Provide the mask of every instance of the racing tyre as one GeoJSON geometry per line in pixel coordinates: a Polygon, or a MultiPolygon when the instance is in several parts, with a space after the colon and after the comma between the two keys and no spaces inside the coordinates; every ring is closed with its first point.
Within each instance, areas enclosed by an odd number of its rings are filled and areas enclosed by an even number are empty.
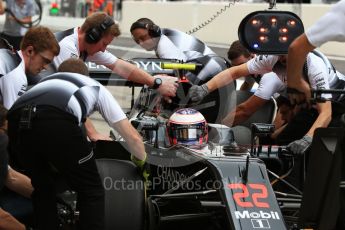
{"type": "Polygon", "coordinates": [[[144,187],[142,179],[139,174],[135,165],[130,161],[110,159],[97,159],[97,165],[103,185],[105,189],[105,222],[106,230],[123,229],[140,230],[144,228],[144,220],[145,202],[144,187]]]}

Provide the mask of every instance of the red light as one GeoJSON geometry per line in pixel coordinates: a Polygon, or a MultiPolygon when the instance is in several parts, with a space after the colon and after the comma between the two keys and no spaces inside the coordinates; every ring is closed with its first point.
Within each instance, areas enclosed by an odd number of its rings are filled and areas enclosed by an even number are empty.
{"type": "Polygon", "coordinates": [[[296,26],[296,22],[293,20],[289,20],[287,23],[288,26],[292,27],[296,26]]]}
{"type": "Polygon", "coordinates": [[[262,28],[264,27],[260,28],[260,32],[263,33],[267,33],[268,32],[268,28],[262,28]]]}
{"type": "Polygon", "coordinates": [[[260,36],[259,38],[260,42],[267,42],[268,41],[268,37],[266,36],[260,36]]]}
{"type": "Polygon", "coordinates": [[[271,23],[272,27],[275,27],[276,26],[278,21],[277,18],[273,17],[272,19],[271,17],[271,23]]]}
{"type": "Polygon", "coordinates": [[[282,33],[287,33],[288,31],[288,29],[286,28],[283,28],[279,29],[279,32],[282,33]]]}
{"type": "Polygon", "coordinates": [[[285,42],[289,41],[288,40],[288,37],[286,36],[281,36],[280,38],[279,36],[279,41],[284,43],[285,42]]]}
{"type": "Polygon", "coordinates": [[[259,26],[261,23],[261,21],[256,19],[253,19],[252,21],[252,25],[255,26],[259,26]]]}

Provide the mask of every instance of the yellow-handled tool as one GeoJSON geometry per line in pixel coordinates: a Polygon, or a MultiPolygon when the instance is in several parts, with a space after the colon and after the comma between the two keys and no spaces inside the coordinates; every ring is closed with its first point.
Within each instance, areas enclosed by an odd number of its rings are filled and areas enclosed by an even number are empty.
{"type": "Polygon", "coordinates": [[[160,64],[162,69],[174,69],[185,70],[194,71],[196,68],[197,64],[193,63],[165,63],[163,62],[160,64]]]}

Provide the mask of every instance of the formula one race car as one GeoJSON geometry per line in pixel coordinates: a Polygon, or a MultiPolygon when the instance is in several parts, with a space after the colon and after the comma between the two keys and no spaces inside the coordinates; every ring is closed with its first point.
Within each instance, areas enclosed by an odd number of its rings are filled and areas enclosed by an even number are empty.
{"type": "MultiPolygon", "coordinates": [[[[217,124],[217,117],[206,116],[216,114],[221,116],[236,102],[222,101],[221,91],[201,102],[201,107],[207,109],[196,111],[194,105],[187,105],[180,101],[185,101],[185,87],[181,86],[179,98],[174,107],[161,101],[154,90],[143,87],[139,96],[135,101],[129,116],[132,124],[142,134],[148,156],[147,162],[150,169],[150,176],[148,181],[144,182],[134,165],[130,160],[130,155],[120,137],[115,137],[117,141],[111,142],[100,141],[96,143],[94,151],[98,159],[98,167],[103,180],[106,193],[106,219],[107,229],[171,229],[175,228],[186,229],[193,227],[205,229],[290,229],[297,221],[295,215],[298,210],[301,197],[301,192],[293,186],[297,194],[289,196],[285,193],[275,193],[271,185],[273,179],[282,180],[277,174],[282,175],[288,173],[295,159],[277,146],[237,146],[236,138],[230,128],[217,124]],[[283,208],[289,218],[286,221],[281,208],[283,208]],[[267,169],[265,162],[269,162],[272,171],[267,169]],[[215,108],[221,108],[220,112],[216,113],[215,108]],[[214,105],[209,108],[203,104],[214,105]],[[219,106],[224,102],[228,106],[219,106]],[[180,109],[187,106],[191,108],[180,109]],[[278,195],[282,197],[277,199],[278,195]]],[[[150,73],[163,73],[176,74],[176,68],[183,68],[183,64],[177,63],[173,60],[151,59],[137,59],[132,61],[150,73]],[[174,66],[175,70],[166,70],[161,68],[161,62],[168,63],[174,66]],[[148,65],[153,68],[147,70],[148,65]]],[[[122,80],[113,76],[106,79],[100,71],[90,75],[105,84],[118,84],[122,80]],[[102,75],[101,80],[97,74],[102,75]]],[[[272,125],[256,124],[252,131],[253,136],[272,132],[272,125]]],[[[233,86],[225,91],[226,95],[232,95],[233,86]]]]}
{"type": "MultiPolygon", "coordinates": [[[[160,129],[165,126],[163,122],[159,122],[152,117],[143,116],[132,120],[132,124],[141,130],[144,138],[150,172],[149,182],[144,183],[137,173],[136,169],[132,163],[128,162],[129,154],[121,141],[96,143],[95,153],[99,157],[98,164],[105,186],[107,203],[107,229],[119,228],[124,229],[189,229],[193,227],[200,229],[255,229],[259,228],[288,229],[281,208],[287,206],[298,208],[298,202],[301,196],[296,195],[290,197],[286,194],[280,193],[293,200],[283,199],[278,202],[277,197],[271,186],[264,159],[272,162],[293,161],[291,156],[285,154],[281,148],[275,148],[263,150],[255,157],[251,156],[249,149],[236,146],[230,129],[216,124],[210,124],[209,133],[205,121],[200,113],[192,109],[181,109],[173,114],[166,125],[171,134],[169,143],[177,143],[169,147],[164,144],[166,140],[165,135],[160,129]],[[185,116],[192,116],[196,119],[187,123],[185,116]],[[111,154],[119,159],[108,159],[111,154]],[[206,143],[208,137],[211,141],[206,143]],[[181,123],[181,119],[186,121],[181,123]]],[[[261,125],[260,129],[269,129],[272,127],[261,125]]]]}
{"type": "MultiPolygon", "coordinates": [[[[228,229],[274,229],[281,230],[309,226],[307,227],[328,229],[327,219],[334,223],[335,218],[327,218],[338,214],[332,210],[329,215],[319,212],[321,206],[329,207],[338,199],[326,198],[330,188],[339,187],[339,179],[327,183],[327,176],[318,173],[320,181],[306,178],[306,193],[302,198],[301,186],[296,186],[283,178],[289,175],[298,161],[305,166],[305,157],[292,155],[281,146],[262,146],[255,143],[255,137],[269,134],[272,130],[272,125],[259,123],[250,125],[251,144],[242,146],[236,144],[237,138],[232,129],[218,124],[221,117],[236,105],[234,85],[209,95],[198,105],[192,104],[188,99],[187,94],[189,83],[180,81],[177,97],[170,105],[161,100],[154,90],[144,87],[136,100],[132,99],[132,108],[128,116],[132,124],[142,135],[148,157],[146,169],[150,170],[150,175],[146,181],[130,159],[130,154],[121,138],[115,134],[114,141],[98,141],[93,148],[106,193],[106,229],[189,229],[194,228],[207,230],[228,229]],[[315,190],[317,183],[323,184],[319,189],[315,190]],[[315,210],[309,208],[315,206],[315,210]]],[[[318,148],[325,152],[322,163],[335,175],[339,174],[339,140],[343,140],[343,130],[332,130],[326,139],[314,138],[311,152],[318,148]]],[[[152,75],[166,73],[177,76],[181,81],[181,72],[175,69],[183,68],[178,61],[158,59],[133,59],[132,62],[152,75]],[[175,68],[167,70],[162,68],[161,62],[167,62],[175,68]]],[[[98,67],[97,71],[90,71],[91,76],[106,85],[134,85],[98,67]]],[[[62,202],[61,212],[69,215],[61,215],[65,226],[75,221],[68,219],[76,211],[68,207],[68,202],[62,202]]],[[[263,40],[262,44],[249,42],[246,44],[259,53],[268,51],[263,40]]],[[[245,19],[249,22],[259,17],[271,19],[270,11],[257,14],[251,14],[245,19]]],[[[310,165],[310,170],[318,170],[320,161],[314,159],[310,165]]],[[[242,37],[250,35],[242,24],[243,30],[242,37]]],[[[305,178],[305,168],[302,167],[301,176],[303,182],[305,178]]],[[[290,20],[292,15],[283,15],[284,20],[290,20]]],[[[274,50],[270,53],[278,53],[282,50],[274,50]]],[[[284,43],[285,50],[289,45],[284,43]]]]}
{"type": "MultiPolygon", "coordinates": [[[[339,186],[339,180],[328,180],[327,176],[320,172],[316,173],[319,179],[315,185],[315,179],[307,179],[308,187],[304,190],[310,194],[302,199],[302,192],[283,178],[291,173],[295,163],[299,160],[304,164],[305,158],[293,156],[282,147],[274,146],[238,146],[231,129],[218,124],[207,124],[200,112],[190,108],[176,110],[167,120],[148,111],[136,113],[130,120],[142,135],[148,157],[147,161],[150,172],[149,180],[144,182],[137,169],[129,159],[130,154],[120,138],[113,142],[97,142],[94,151],[98,159],[97,162],[106,192],[106,229],[188,229],[192,228],[205,229],[297,229],[301,216],[307,224],[302,226],[320,226],[321,221],[328,226],[329,216],[336,216],[333,209],[328,216],[318,212],[319,206],[328,205],[337,200],[323,202],[324,195],[337,190],[328,190],[339,186]],[[310,212],[310,205],[318,208],[310,212]],[[316,186],[322,184],[321,188],[316,186]]],[[[320,155],[322,161],[316,160],[309,166],[319,171],[321,162],[324,167],[331,168],[330,172],[339,172],[340,168],[338,141],[343,139],[344,129],[320,131],[327,134],[327,139],[317,138],[311,150],[320,154],[320,150],[327,155],[320,155]]],[[[272,132],[272,124],[252,124],[252,137],[266,134],[272,132]]]]}
{"type": "MultiPolygon", "coordinates": [[[[127,150],[126,145],[115,133],[114,137],[115,141],[98,141],[93,148],[106,193],[106,229],[188,229],[193,228],[206,229],[296,229],[302,214],[300,208],[303,204],[301,188],[283,179],[292,172],[296,162],[301,161],[303,167],[305,158],[293,156],[282,147],[276,146],[257,146],[254,142],[254,137],[269,134],[272,130],[272,124],[253,124],[251,130],[251,145],[240,146],[236,144],[236,137],[232,129],[216,123],[207,123],[203,114],[192,108],[176,108],[172,111],[156,98],[154,90],[144,87],[135,102],[129,115],[130,121],[142,135],[148,157],[147,161],[150,174],[148,180],[144,181],[136,166],[130,160],[130,154],[127,150]]],[[[58,205],[63,229],[75,223],[77,213],[72,194],[63,194],[63,200],[58,205]]],[[[338,145],[333,143],[332,139],[342,139],[343,131],[332,131],[332,138],[327,138],[327,145],[331,150],[326,151],[320,146],[313,147],[326,152],[337,152],[338,145]]],[[[303,203],[307,207],[310,203],[321,205],[318,201],[324,197],[320,192],[327,191],[321,187],[303,203]],[[321,198],[309,200],[314,196],[321,198]]],[[[310,226],[320,226],[312,222],[321,215],[317,213],[311,217],[304,213],[304,222],[309,222],[310,226]]],[[[320,174],[317,184],[325,181],[320,174]]],[[[309,188],[314,188],[315,183],[311,182],[309,188]]],[[[323,143],[322,139],[316,139],[317,143],[323,143]]],[[[304,181],[304,169],[300,175],[304,181]]],[[[340,169],[337,163],[335,169],[340,169]]]]}

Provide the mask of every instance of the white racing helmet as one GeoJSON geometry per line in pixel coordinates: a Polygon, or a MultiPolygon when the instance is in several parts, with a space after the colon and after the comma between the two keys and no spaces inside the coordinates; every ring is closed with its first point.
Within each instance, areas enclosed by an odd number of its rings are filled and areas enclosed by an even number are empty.
{"type": "Polygon", "coordinates": [[[201,113],[194,109],[188,108],[180,109],[172,114],[167,123],[167,132],[169,139],[171,145],[182,144],[191,147],[202,147],[207,143],[208,139],[208,128],[207,123],[204,117],[201,113]]]}

